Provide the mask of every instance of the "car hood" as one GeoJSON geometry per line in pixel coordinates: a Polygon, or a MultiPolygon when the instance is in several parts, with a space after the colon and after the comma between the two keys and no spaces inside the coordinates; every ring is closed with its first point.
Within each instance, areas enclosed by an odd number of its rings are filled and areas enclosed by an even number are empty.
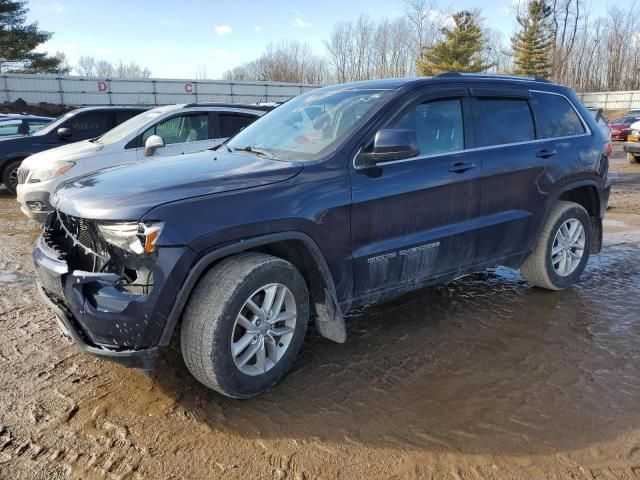
{"type": "Polygon", "coordinates": [[[103,148],[103,145],[86,140],[69,144],[46,150],[28,157],[23,161],[23,165],[31,169],[37,166],[41,166],[44,162],[67,161],[72,161],[94,154],[103,148]]]}
{"type": "Polygon", "coordinates": [[[226,153],[205,151],[180,156],[159,158],[110,168],[63,182],[50,199],[54,207],[67,214],[84,218],[102,220],[137,220],[154,207],[175,201],[201,196],[266,185],[286,180],[298,174],[303,168],[303,163],[279,161],[242,153],[226,153]]]}

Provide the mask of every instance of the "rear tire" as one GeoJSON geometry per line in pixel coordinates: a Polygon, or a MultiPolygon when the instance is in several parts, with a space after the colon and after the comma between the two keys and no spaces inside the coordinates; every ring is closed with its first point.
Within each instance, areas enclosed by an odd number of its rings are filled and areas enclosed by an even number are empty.
{"type": "Polygon", "coordinates": [[[301,274],[291,263],[270,255],[250,252],[237,255],[223,260],[206,273],[196,286],[186,307],[181,328],[181,349],[186,365],[194,377],[208,387],[224,395],[235,398],[248,398],[264,392],[284,377],[297,357],[305,337],[309,314],[309,302],[307,286],[301,274]]]}
{"type": "Polygon", "coordinates": [[[17,172],[23,160],[17,160],[9,163],[4,169],[2,177],[2,181],[7,189],[12,195],[16,195],[16,188],[18,183],[18,179],[17,172]]]}
{"type": "Polygon", "coordinates": [[[639,163],[639,159],[637,155],[628,152],[627,155],[627,159],[630,164],[632,164],[639,163]]]}
{"type": "Polygon", "coordinates": [[[567,288],[577,283],[588,262],[591,247],[592,233],[591,220],[588,213],[581,205],[566,201],[558,201],[553,207],[539,235],[536,247],[521,266],[521,273],[530,284],[550,290],[559,290],[567,288]]]}

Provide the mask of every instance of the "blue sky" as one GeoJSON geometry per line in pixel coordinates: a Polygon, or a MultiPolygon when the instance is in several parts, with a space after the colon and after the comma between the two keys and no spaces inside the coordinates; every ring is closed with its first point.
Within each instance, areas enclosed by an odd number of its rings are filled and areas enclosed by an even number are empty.
{"type": "MultiPolygon", "coordinates": [[[[297,39],[310,44],[317,53],[324,54],[323,40],[328,37],[334,24],[340,20],[355,20],[362,12],[374,18],[401,16],[404,10],[403,0],[325,0],[310,2],[298,2],[282,0],[181,0],[127,0],[29,0],[29,21],[38,21],[41,28],[54,32],[54,37],[43,47],[48,51],[64,51],[73,65],[82,54],[114,61],[121,59],[128,61],[132,60],[150,68],[154,77],[194,78],[199,65],[206,65],[208,77],[217,79],[227,69],[258,57],[269,42],[287,39],[297,39]]],[[[455,10],[480,8],[488,26],[501,30],[507,39],[514,30],[513,0],[458,0],[453,3],[455,10]]],[[[591,7],[592,15],[602,15],[606,9],[602,2],[595,0],[591,7]]],[[[448,2],[440,1],[442,10],[450,9],[448,2]]]]}

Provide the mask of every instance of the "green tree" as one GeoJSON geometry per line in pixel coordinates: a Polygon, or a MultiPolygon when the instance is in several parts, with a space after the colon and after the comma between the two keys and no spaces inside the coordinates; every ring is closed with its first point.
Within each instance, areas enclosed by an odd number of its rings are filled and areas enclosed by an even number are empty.
{"type": "Polygon", "coordinates": [[[26,15],[28,11],[25,5],[25,0],[0,0],[0,72],[53,73],[67,73],[71,70],[65,60],[64,55],[59,53],[54,56],[49,56],[45,53],[36,51],[36,48],[51,38],[52,34],[38,29],[38,23],[26,24],[26,15]]]}
{"type": "Polygon", "coordinates": [[[419,74],[428,76],[447,71],[464,72],[468,73],[485,71],[493,66],[482,57],[485,47],[485,40],[480,23],[478,12],[460,11],[453,15],[453,26],[440,29],[444,38],[431,47],[425,47],[420,57],[417,61],[417,67],[419,74]]]}
{"type": "Polygon", "coordinates": [[[547,78],[550,74],[550,57],[555,36],[554,35],[552,19],[552,9],[546,0],[530,0],[522,12],[518,12],[517,19],[520,29],[512,38],[512,49],[514,53],[514,74],[547,78]]]}

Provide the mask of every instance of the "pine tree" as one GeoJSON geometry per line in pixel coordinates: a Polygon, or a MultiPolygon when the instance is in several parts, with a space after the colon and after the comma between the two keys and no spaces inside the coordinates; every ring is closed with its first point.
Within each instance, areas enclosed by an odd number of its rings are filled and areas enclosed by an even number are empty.
{"type": "Polygon", "coordinates": [[[464,72],[468,73],[485,71],[492,66],[483,59],[482,53],[485,46],[485,40],[477,13],[466,11],[459,11],[453,15],[454,26],[441,28],[444,39],[429,48],[424,48],[420,57],[416,63],[419,74],[428,76],[447,71],[464,72]]]}
{"type": "Polygon", "coordinates": [[[24,0],[0,0],[0,73],[9,71],[35,73],[68,73],[70,69],[66,63],[62,54],[51,56],[35,50],[37,46],[42,44],[51,38],[52,34],[38,29],[38,23],[26,24],[26,16],[27,10],[24,0]]]}
{"type": "Polygon", "coordinates": [[[552,21],[552,9],[546,0],[530,0],[524,12],[517,15],[517,20],[521,28],[512,38],[512,47],[515,57],[514,62],[515,66],[514,70],[515,74],[547,78],[550,74],[550,56],[553,45],[554,35],[552,21]]]}

